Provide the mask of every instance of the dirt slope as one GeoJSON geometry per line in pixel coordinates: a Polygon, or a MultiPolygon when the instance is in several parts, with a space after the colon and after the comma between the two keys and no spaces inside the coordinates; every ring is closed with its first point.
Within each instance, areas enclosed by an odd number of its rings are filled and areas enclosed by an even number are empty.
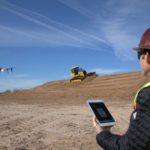
{"type": "Polygon", "coordinates": [[[102,98],[106,100],[106,101],[113,100],[124,100],[131,100],[131,99],[135,93],[136,90],[144,83],[146,79],[143,77],[141,73],[137,72],[131,72],[133,73],[117,74],[115,75],[99,76],[93,79],[88,79],[82,82],[83,83],[74,84],[69,82],[69,80],[55,81],[47,83],[43,85],[37,87],[31,90],[18,91],[14,93],[10,94],[1,94],[1,97],[8,99],[11,98],[11,101],[18,99],[21,102],[28,103],[43,103],[48,102],[53,103],[57,103],[78,104],[84,104],[86,100],[86,99],[97,98],[102,98]]]}
{"type": "Polygon", "coordinates": [[[114,117],[117,121],[117,124],[112,128],[112,132],[119,134],[123,134],[127,130],[129,122],[129,118],[132,111],[132,100],[136,90],[147,80],[138,71],[133,73],[128,73],[115,75],[99,76],[95,78],[88,78],[83,82],[79,84],[70,84],[68,80],[50,82],[30,90],[17,91],[13,93],[6,93],[0,94],[0,150],[100,150],[96,143],[95,138],[96,132],[92,125],[92,114],[86,104],[86,100],[90,98],[101,98],[105,100],[106,104],[114,117]]]}

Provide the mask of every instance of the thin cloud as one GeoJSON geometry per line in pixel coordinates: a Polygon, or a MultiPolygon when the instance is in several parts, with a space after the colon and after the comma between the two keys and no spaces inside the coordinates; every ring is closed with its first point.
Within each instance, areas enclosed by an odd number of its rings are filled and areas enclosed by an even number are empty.
{"type": "Polygon", "coordinates": [[[109,14],[107,19],[104,19],[103,23],[102,28],[105,34],[106,39],[108,40],[116,55],[118,57],[124,60],[127,59],[131,60],[135,59],[134,53],[132,52],[132,48],[138,45],[139,40],[141,35],[146,28],[148,28],[149,24],[149,18],[147,14],[150,14],[148,6],[150,5],[150,2],[146,1],[142,2],[138,0],[137,1],[122,0],[117,2],[115,1],[109,1],[112,2],[108,5],[107,9],[109,10],[109,14]],[[142,23],[145,22],[144,24],[142,23]],[[135,4],[136,1],[136,5],[135,4]]]}
{"type": "Polygon", "coordinates": [[[97,32],[98,34],[103,33],[104,38],[107,42],[110,47],[112,47],[117,57],[121,58],[122,59],[126,59],[133,60],[134,58],[134,54],[130,51],[133,47],[137,46],[140,37],[138,33],[142,34],[145,29],[149,27],[149,19],[148,14],[150,14],[149,9],[150,1],[145,1],[141,2],[140,0],[132,0],[134,1],[126,0],[116,1],[112,0],[108,0],[103,2],[101,1],[94,0],[94,2],[85,4],[81,1],[77,0],[70,1],[66,0],[57,0],[72,9],[89,18],[93,23],[93,27],[97,28],[97,32]],[[142,23],[145,22],[145,24],[142,23]]]}
{"type": "Polygon", "coordinates": [[[69,75],[63,75],[61,78],[65,80],[67,80],[71,78],[69,75]]]}
{"type": "Polygon", "coordinates": [[[16,29],[0,25],[0,46],[3,47],[12,47],[10,46],[17,47],[26,47],[30,46],[35,47],[40,46],[55,46],[53,47],[67,46],[79,48],[84,48],[96,51],[103,51],[103,48],[102,50],[96,45],[88,44],[84,44],[66,37],[64,35],[58,34],[54,34],[44,31],[38,31],[38,32],[31,30],[26,30],[16,29]]]}
{"type": "Polygon", "coordinates": [[[32,27],[29,29],[15,29],[15,27],[12,28],[8,26],[4,26],[7,28],[7,32],[3,32],[4,27],[0,26],[1,32],[0,38],[1,40],[1,44],[6,46],[9,45],[19,45],[21,42],[20,46],[30,45],[63,46],[70,46],[82,48],[88,48],[94,50],[101,51],[102,47],[106,46],[110,47],[110,51],[104,49],[104,51],[111,52],[112,48],[117,57],[123,59],[134,59],[134,53],[130,51],[134,47],[138,45],[139,39],[144,30],[149,27],[149,9],[150,1],[146,0],[142,2],[139,0],[132,0],[134,1],[126,0],[116,1],[112,0],[102,1],[95,0],[91,3],[85,1],[75,0],[70,1],[66,0],[58,0],[62,6],[62,4],[68,7],[77,12],[81,15],[89,19],[89,23],[87,28],[81,29],[80,27],[76,28],[60,22],[58,22],[36,12],[13,5],[5,1],[1,1],[0,7],[7,11],[16,15],[23,19],[36,25],[41,27],[41,30],[37,31],[32,31],[32,27]],[[6,36],[7,40],[3,40],[6,36]],[[17,37],[16,40],[12,37],[17,37]],[[27,35],[24,38],[23,35],[27,35]],[[27,38],[30,37],[30,39],[27,38]]]}
{"type": "Polygon", "coordinates": [[[7,90],[11,90],[12,91],[18,89],[27,89],[32,88],[39,85],[43,84],[43,81],[39,80],[27,79],[0,79],[0,92],[3,92],[7,90]]]}
{"type": "MultiPolygon", "coordinates": [[[[38,13],[31,11],[30,10],[21,8],[15,5],[12,5],[8,3],[4,3],[6,4],[2,6],[0,6],[1,8],[6,10],[26,20],[34,23],[43,27],[48,30],[48,33],[46,34],[45,39],[43,36],[39,36],[43,43],[43,41],[49,42],[49,44],[49,45],[51,44],[60,46],[62,45],[80,47],[96,49],[100,47],[97,46],[97,42],[100,45],[102,42],[104,45],[105,41],[104,40],[94,35],[85,33],[77,29],[61,23],[59,22],[54,21],[38,13]],[[61,37],[66,40],[66,42],[61,39],[57,39],[61,37]],[[55,37],[57,37],[56,41],[55,38],[55,37]],[[51,35],[53,36],[50,37],[50,34],[51,35]],[[49,36],[46,36],[48,35],[49,33],[49,36]],[[54,41],[52,42],[49,41],[54,41]],[[48,24],[47,22],[48,20],[48,24]],[[57,24],[57,28],[56,26],[57,24]]],[[[37,39],[36,32],[30,32],[29,30],[29,33],[26,31],[17,31],[17,33],[19,32],[27,35],[37,39]],[[32,33],[32,34],[28,34],[30,33],[32,33]]],[[[15,29],[11,29],[14,31],[15,31],[15,29]]],[[[24,41],[26,41],[25,39],[24,41]]]]}
{"type": "Polygon", "coordinates": [[[28,13],[33,15],[38,18],[40,18],[40,20],[43,20],[47,22],[47,24],[52,24],[50,25],[54,27],[58,30],[59,28],[59,30],[61,29],[67,33],[71,33],[69,32],[72,31],[71,34],[73,33],[77,36],[78,35],[82,36],[84,39],[84,37],[91,38],[91,40],[94,39],[92,40],[96,40],[98,41],[106,44],[106,41],[103,39],[99,37],[92,34],[89,34],[78,29],[70,26],[66,24],[64,24],[60,22],[55,21],[41,14],[27,9],[21,8],[23,10],[28,13]]]}
{"type": "MultiPolygon", "coordinates": [[[[58,45],[74,46],[75,43],[77,44],[78,43],[74,41],[74,43],[71,43],[72,40],[69,40],[71,41],[67,43],[66,38],[62,39],[61,40],[61,35],[50,34],[46,32],[40,31],[36,32],[36,31],[29,30],[25,30],[17,29],[12,28],[0,25],[0,33],[1,31],[0,40],[0,45],[3,46],[7,46],[8,48],[8,44],[10,46],[32,46],[36,45],[37,46],[44,45],[48,46],[49,45],[55,45],[60,46],[58,45]]],[[[78,44],[77,46],[81,47],[82,46],[78,44]]],[[[63,37],[65,36],[63,35],[62,35],[63,37]]]]}
{"type": "Polygon", "coordinates": [[[98,68],[94,68],[96,69],[91,69],[90,72],[95,72],[100,75],[113,74],[122,72],[122,70],[118,69],[110,69],[98,68]]]}
{"type": "Polygon", "coordinates": [[[12,74],[11,77],[14,78],[25,78],[31,76],[28,74],[12,74]]]}
{"type": "Polygon", "coordinates": [[[74,0],[70,1],[66,0],[58,0],[58,1],[72,9],[78,12],[82,15],[90,19],[91,19],[95,18],[96,12],[97,14],[96,8],[98,8],[102,5],[99,4],[101,3],[100,1],[96,1],[96,3],[92,3],[86,4],[86,1],[85,3],[79,0],[74,0]]]}
{"type": "Polygon", "coordinates": [[[58,31],[61,32],[66,35],[70,37],[71,38],[76,39],[74,40],[79,40],[79,39],[62,31],[57,29],[52,26],[48,25],[47,24],[42,22],[43,21],[37,20],[37,19],[23,13],[13,9],[2,6],[0,6],[2,8],[6,10],[19,16],[27,20],[32,22],[45,28],[51,30],[57,31],[58,33],[58,31]]]}

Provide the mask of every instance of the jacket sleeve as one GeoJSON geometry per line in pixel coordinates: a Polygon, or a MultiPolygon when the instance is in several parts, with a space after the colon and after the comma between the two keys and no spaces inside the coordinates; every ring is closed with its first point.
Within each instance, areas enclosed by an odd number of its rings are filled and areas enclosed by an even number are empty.
{"type": "Polygon", "coordinates": [[[107,131],[103,131],[96,135],[96,139],[99,146],[100,145],[103,149],[108,150],[146,150],[147,148],[148,143],[150,143],[150,87],[148,87],[141,90],[138,96],[137,107],[136,109],[131,115],[129,127],[127,131],[124,135],[117,135],[107,131]]]}

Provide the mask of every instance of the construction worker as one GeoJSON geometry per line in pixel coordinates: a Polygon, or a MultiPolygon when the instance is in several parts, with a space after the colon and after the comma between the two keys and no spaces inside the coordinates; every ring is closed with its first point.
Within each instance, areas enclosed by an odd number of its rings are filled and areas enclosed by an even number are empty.
{"type": "MultiPolygon", "coordinates": [[[[149,82],[139,89],[139,90],[136,95],[134,101],[134,110],[131,115],[129,127],[127,131],[124,135],[119,135],[111,133],[111,127],[101,127],[97,124],[95,115],[93,118],[93,124],[97,131],[96,139],[99,146],[100,145],[103,149],[108,150],[150,150],[150,82],[149,82]]],[[[144,32],[144,33],[140,41],[139,46],[140,47],[133,49],[136,50],[141,67],[145,76],[150,76],[150,28],[144,32]]]]}

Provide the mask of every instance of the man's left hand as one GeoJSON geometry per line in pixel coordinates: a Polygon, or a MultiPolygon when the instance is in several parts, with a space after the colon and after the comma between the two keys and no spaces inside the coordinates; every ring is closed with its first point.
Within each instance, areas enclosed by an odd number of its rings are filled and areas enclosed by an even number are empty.
{"type": "Polygon", "coordinates": [[[109,131],[110,133],[111,129],[112,126],[100,127],[98,123],[97,124],[97,120],[95,116],[93,116],[93,125],[96,129],[97,133],[99,133],[103,131],[109,131]]]}

